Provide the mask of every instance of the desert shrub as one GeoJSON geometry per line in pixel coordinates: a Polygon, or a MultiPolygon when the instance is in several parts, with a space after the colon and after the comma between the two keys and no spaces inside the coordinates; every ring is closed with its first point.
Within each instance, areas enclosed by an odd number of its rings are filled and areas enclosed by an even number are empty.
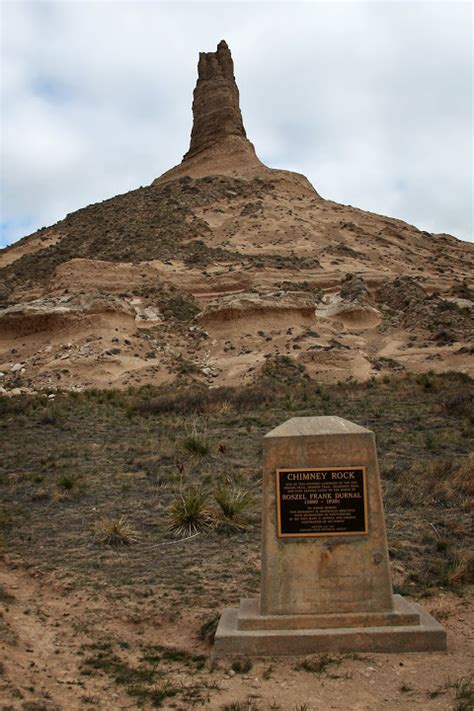
{"type": "Polygon", "coordinates": [[[86,486],[84,479],[80,474],[73,472],[63,472],[56,477],[56,487],[63,492],[71,495],[84,493],[86,486]]]}
{"type": "Polygon", "coordinates": [[[267,358],[262,368],[260,377],[263,382],[275,382],[291,384],[299,382],[304,378],[308,378],[305,367],[288,356],[284,355],[275,355],[267,358]]]}
{"type": "Polygon", "coordinates": [[[440,404],[442,411],[448,415],[460,417],[470,416],[474,411],[474,394],[471,392],[462,392],[443,399],[440,404]]]}
{"type": "Polygon", "coordinates": [[[184,439],[182,444],[184,449],[189,453],[195,455],[202,457],[205,457],[209,455],[211,451],[211,445],[209,440],[204,434],[200,434],[197,430],[193,430],[193,432],[184,439]]]}
{"type": "Polygon", "coordinates": [[[226,485],[221,487],[214,492],[214,497],[218,505],[220,517],[225,524],[238,528],[244,528],[248,526],[250,519],[250,515],[254,505],[254,500],[249,492],[235,487],[231,485],[226,485]]]}
{"type": "Polygon", "coordinates": [[[435,381],[434,374],[431,372],[427,373],[423,373],[417,376],[416,381],[422,388],[425,392],[429,392],[435,389],[435,381]]]}
{"type": "Polygon", "coordinates": [[[174,290],[170,290],[163,294],[160,299],[160,310],[166,318],[172,318],[177,320],[186,322],[190,321],[198,314],[200,309],[192,296],[186,294],[182,294],[174,290]]]}
{"type": "Polygon", "coordinates": [[[326,671],[329,667],[334,665],[338,666],[341,662],[341,658],[331,656],[327,654],[322,654],[315,658],[306,658],[301,662],[296,665],[295,669],[306,671],[311,673],[320,674],[326,671]]]}
{"type": "Polygon", "coordinates": [[[100,543],[113,546],[129,545],[138,542],[139,538],[138,533],[129,521],[127,517],[123,515],[119,517],[110,517],[106,516],[97,521],[94,525],[94,531],[96,538],[100,543]]]}
{"type": "Polygon", "coordinates": [[[180,494],[167,508],[168,524],[168,529],[177,535],[189,536],[199,532],[206,531],[214,525],[214,516],[212,511],[209,506],[209,494],[204,488],[191,487],[183,490],[180,494]]]}
{"type": "Polygon", "coordinates": [[[199,638],[205,641],[212,643],[215,635],[220,618],[220,615],[215,615],[201,625],[199,633],[199,638]]]}
{"type": "Polygon", "coordinates": [[[231,667],[234,672],[240,674],[246,674],[251,670],[253,665],[251,659],[247,658],[241,659],[236,659],[232,661],[231,667]]]}
{"type": "Polygon", "coordinates": [[[463,678],[454,683],[453,686],[455,689],[455,702],[454,711],[472,711],[474,708],[474,677],[463,678]]]}

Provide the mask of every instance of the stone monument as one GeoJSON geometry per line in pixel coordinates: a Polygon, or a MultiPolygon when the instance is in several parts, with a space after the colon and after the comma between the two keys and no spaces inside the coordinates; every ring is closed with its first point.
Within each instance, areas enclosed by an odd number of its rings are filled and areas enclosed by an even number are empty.
{"type": "Polygon", "coordinates": [[[226,609],[222,614],[215,637],[215,656],[244,654],[256,656],[326,652],[391,652],[442,651],[446,649],[445,629],[420,606],[392,593],[381,490],[374,434],[369,430],[341,418],[332,416],[292,418],[264,436],[261,591],[260,598],[242,599],[239,609],[226,609]]]}

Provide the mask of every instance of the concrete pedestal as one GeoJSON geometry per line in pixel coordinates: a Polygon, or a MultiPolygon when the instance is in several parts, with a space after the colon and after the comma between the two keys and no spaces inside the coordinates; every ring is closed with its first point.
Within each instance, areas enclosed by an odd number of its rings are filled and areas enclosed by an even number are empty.
{"type": "Polygon", "coordinates": [[[446,650],[446,635],[443,627],[418,605],[392,594],[381,491],[374,435],[369,430],[337,417],[292,418],[266,435],[264,439],[261,598],[241,600],[239,609],[224,610],[215,637],[215,655],[302,655],[320,652],[386,652],[441,651],[446,650]]]}
{"type": "Polygon", "coordinates": [[[394,598],[394,611],[387,613],[323,615],[270,616],[258,615],[258,598],[242,600],[239,609],[227,608],[223,613],[216,633],[214,653],[216,657],[245,655],[253,656],[304,655],[327,652],[339,653],[360,652],[376,652],[393,653],[446,651],[446,634],[444,628],[418,604],[406,601],[397,594],[394,598]]]}

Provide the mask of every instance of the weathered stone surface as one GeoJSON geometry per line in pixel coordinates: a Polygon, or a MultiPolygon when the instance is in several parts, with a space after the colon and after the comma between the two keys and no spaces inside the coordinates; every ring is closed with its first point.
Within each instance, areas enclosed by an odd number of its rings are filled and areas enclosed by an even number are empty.
{"type": "Polygon", "coordinates": [[[253,151],[253,147],[247,140],[239,104],[239,93],[234,74],[234,67],[231,53],[226,42],[222,40],[219,44],[216,52],[201,52],[199,56],[197,85],[194,91],[193,110],[193,124],[190,147],[188,153],[184,156],[184,160],[192,157],[221,140],[231,136],[241,138],[253,151]]]}

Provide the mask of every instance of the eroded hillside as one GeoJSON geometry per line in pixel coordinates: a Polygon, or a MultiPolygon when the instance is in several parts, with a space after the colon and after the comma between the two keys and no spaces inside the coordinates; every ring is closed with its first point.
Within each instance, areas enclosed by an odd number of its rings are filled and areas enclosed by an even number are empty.
{"type": "Polygon", "coordinates": [[[472,373],[473,299],[472,283],[474,247],[449,235],[425,233],[403,222],[323,199],[302,175],[264,167],[244,132],[229,49],[221,42],[217,52],[202,55],[193,106],[194,120],[191,148],[181,163],[148,186],[85,208],[0,252],[0,382],[7,391],[40,387],[121,387],[151,382],[158,384],[184,377],[217,385],[253,382],[267,357],[289,356],[322,381],[366,379],[389,370],[455,370],[472,373]]]}

